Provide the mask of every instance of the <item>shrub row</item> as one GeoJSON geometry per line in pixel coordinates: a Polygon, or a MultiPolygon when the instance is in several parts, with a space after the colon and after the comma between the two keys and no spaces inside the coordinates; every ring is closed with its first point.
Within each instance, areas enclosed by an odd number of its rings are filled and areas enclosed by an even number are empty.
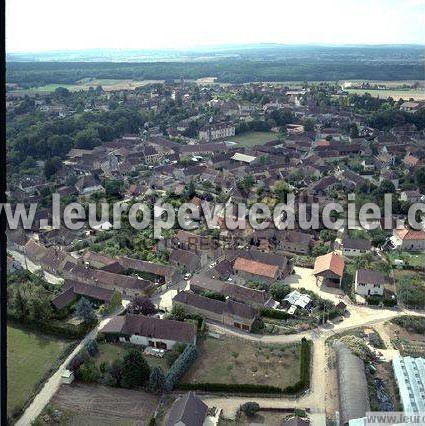
{"type": "Polygon", "coordinates": [[[190,367],[196,359],[198,355],[198,350],[196,346],[192,344],[186,346],[185,350],[181,354],[174,363],[168,372],[166,376],[166,390],[171,391],[181,378],[184,374],[190,367]]]}
{"type": "Polygon", "coordinates": [[[78,339],[83,337],[92,329],[93,329],[97,322],[89,323],[83,323],[76,325],[65,323],[58,320],[51,319],[41,324],[36,324],[30,321],[21,321],[16,318],[12,313],[8,313],[8,320],[12,323],[14,323],[25,328],[29,330],[38,332],[42,331],[43,333],[53,335],[61,338],[70,339],[78,339]]]}
{"type": "Polygon", "coordinates": [[[283,389],[283,393],[290,394],[295,394],[308,389],[310,386],[310,376],[311,354],[312,342],[306,339],[307,338],[302,338],[301,342],[300,359],[300,378],[298,382],[283,389]]]}
{"type": "Polygon", "coordinates": [[[270,308],[262,308],[260,314],[265,317],[276,319],[286,320],[290,318],[290,314],[286,312],[270,308]]]}
{"type": "Polygon", "coordinates": [[[183,390],[195,390],[217,392],[237,392],[252,393],[275,394],[282,394],[282,389],[278,387],[266,385],[246,384],[236,384],[214,383],[181,383],[176,385],[176,389],[183,390]]]}

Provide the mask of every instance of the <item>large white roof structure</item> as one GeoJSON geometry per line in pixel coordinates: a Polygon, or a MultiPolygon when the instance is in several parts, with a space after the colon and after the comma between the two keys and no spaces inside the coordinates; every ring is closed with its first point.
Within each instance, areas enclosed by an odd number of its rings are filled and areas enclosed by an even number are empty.
{"type": "Polygon", "coordinates": [[[425,412],[425,358],[402,357],[398,355],[398,357],[393,358],[393,367],[398,386],[403,408],[406,414],[425,412]]]}

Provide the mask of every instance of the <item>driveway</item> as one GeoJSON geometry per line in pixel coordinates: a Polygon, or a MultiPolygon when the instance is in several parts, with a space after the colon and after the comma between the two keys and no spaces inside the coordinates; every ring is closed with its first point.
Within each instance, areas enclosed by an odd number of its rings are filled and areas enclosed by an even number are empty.
{"type": "Polygon", "coordinates": [[[340,289],[334,288],[330,288],[323,285],[319,287],[316,282],[316,278],[313,274],[313,269],[300,267],[294,267],[294,274],[292,274],[285,279],[284,283],[289,284],[291,288],[297,289],[304,288],[315,293],[322,298],[329,300],[335,303],[339,303],[342,298],[347,299],[344,292],[340,289]]]}

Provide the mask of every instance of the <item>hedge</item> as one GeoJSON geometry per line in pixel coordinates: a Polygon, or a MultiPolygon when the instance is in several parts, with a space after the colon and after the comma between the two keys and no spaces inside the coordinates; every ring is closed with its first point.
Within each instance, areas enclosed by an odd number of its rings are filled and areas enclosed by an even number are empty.
{"type": "Polygon", "coordinates": [[[181,354],[174,363],[168,372],[166,376],[166,390],[171,391],[181,378],[186,372],[194,362],[198,355],[198,350],[196,346],[192,344],[186,346],[185,350],[181,354]]]}
{"type": "Polygon", "coordinates": [[[282,389],[278,387],[266,385],[246,384],[236,384],[214,383],[181,383],[176,385],[176,389],[183,390],[198,390],[202,391],[223,392],[241,392],[252,393],[275,394],[282,394],[282,389]]]}
{"type": "Polygon", "coordinates": [[[269,318],[285,320],[289,319],[292,316],[286,312],[270,308],[262,308],[260,312],[261,316],[267,317],[269,318]]]}
{"type": "Polygon", "coordinates": [[[62,322],[58,320],[53,319],[49,319],[49,320],[40,324],[36,324],[30,320],[26,321],[20,321],[12,314],[8,312],[8,321],[16,324],[26,329],[44,333],[67,339],[77,339],[83,337],[94,328],[98,321],[91,323],[82,323],[79,325],[74,325],[62,322]]]}
{"type": "Polygon", "coordinates": [[[282,392],[291,394],[298,393],[309,388],[310,386],[310,378],[311,356],[311,352],[312,342],[306,339],[307,338],[302,338],[301,343],[300,366],[300,380],[296,384],[288,386],[282,390],[284,391],[282,392]]]}

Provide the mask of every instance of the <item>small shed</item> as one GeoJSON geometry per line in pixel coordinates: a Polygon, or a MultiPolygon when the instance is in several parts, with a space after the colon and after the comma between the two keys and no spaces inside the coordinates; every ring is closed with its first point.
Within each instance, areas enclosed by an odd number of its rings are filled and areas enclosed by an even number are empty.
{"type": "Polygon", "coordinates": [[[61,377],[63,385],[64,384],[71,384],[74,380],[74,373],[72,370],[66,369],[65,369],[62,374],[61,377]]]}

